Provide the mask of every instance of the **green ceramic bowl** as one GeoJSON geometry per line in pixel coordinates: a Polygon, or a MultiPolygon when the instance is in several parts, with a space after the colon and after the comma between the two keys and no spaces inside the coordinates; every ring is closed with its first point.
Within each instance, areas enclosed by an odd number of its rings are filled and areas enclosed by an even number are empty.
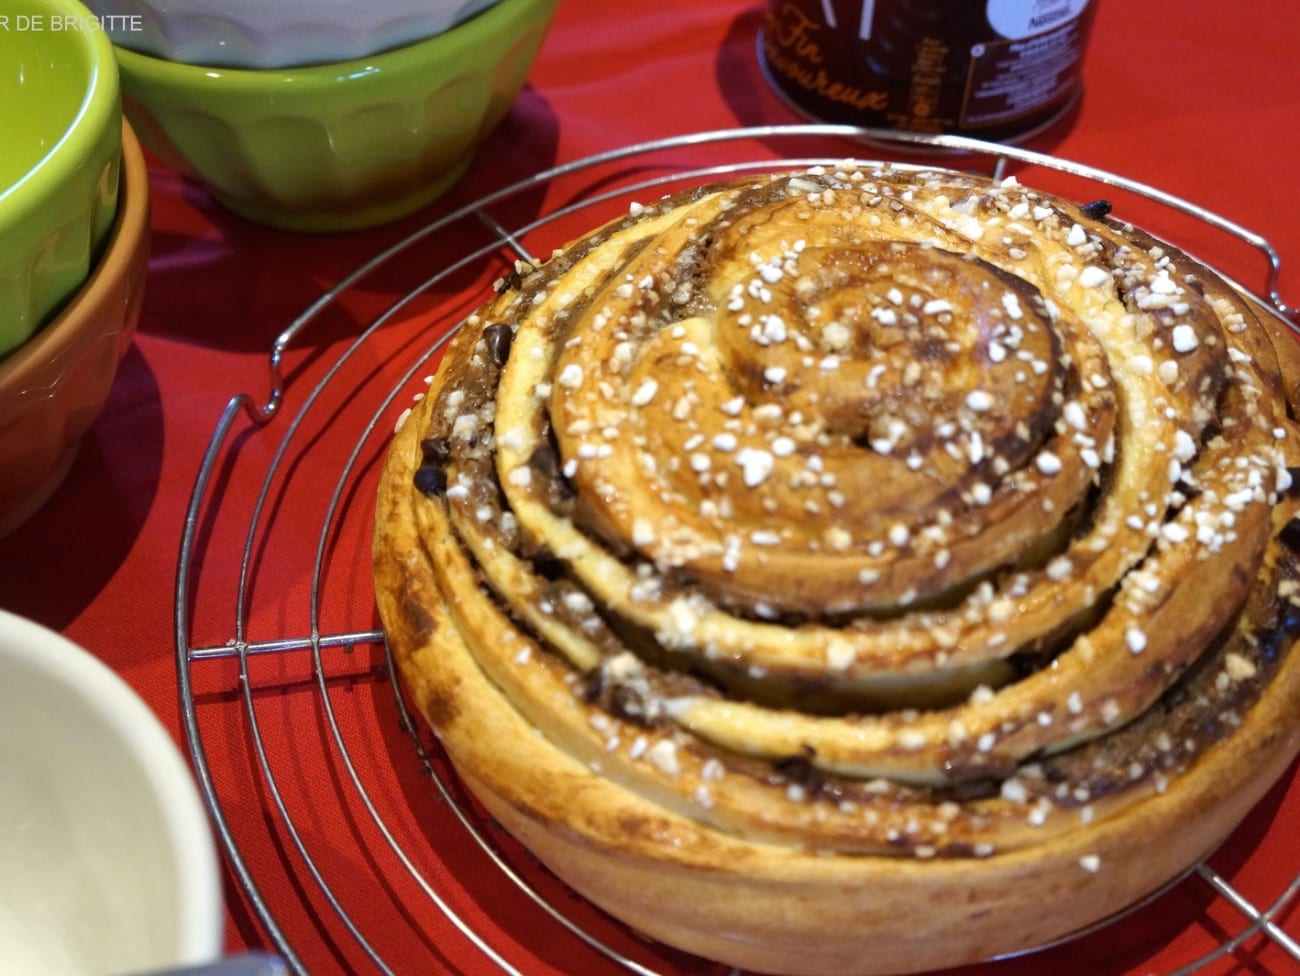
{"type": "Polygon", "coordinates": [[[0,357],[18,347],[50,319],[85,280],[112,225],[117,203],[122,120],[118,77],[112,47],[102,31],[85,29],[92,23],[91,14],[75,0],[0,0],[0,357]]]}
{"type": "Polygon", "coordinates": [[[479,15],[442,34],[363,59],[281,70],[243,70],[194,66],[150,57],[118,46],[125,112],[144,145],[160,158],[202,183],[221,205],[255,222],[295,230],[337,232],[385,223],[419,209],[447,190],[465,171],[480,140],[501,120],[525,79],[551,21],[557,0],[502,0],[479,15]]]}

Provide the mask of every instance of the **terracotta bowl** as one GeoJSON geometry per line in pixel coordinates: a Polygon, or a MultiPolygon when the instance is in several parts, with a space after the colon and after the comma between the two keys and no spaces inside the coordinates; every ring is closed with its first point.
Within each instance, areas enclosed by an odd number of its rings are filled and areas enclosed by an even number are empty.
{"type": "Polygon", "coordinates": [[[129,125],[122,125],[122,160],[117,213],[99,261],[65,308],[37,334],[0,361],[0,536],[6,535],[33,515],[57,489],[73,463],[80,442],[105,405],[122,357],[132,340],[139,318],[148,257],[149,199],[146,165],[142,151],[129,125]]]}

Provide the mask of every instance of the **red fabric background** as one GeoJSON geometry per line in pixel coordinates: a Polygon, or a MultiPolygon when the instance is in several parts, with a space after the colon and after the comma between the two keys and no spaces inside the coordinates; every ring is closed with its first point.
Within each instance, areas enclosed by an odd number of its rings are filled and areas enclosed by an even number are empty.
{"type": "MultiPolygon", "coordinates": [[[[262,229],[217,210],[199,188],[152,162],[153,254],[141,330],[121,369],[108,409],[87,437],[70,477],[44,510],[0,544],[0,605],[63,632],[110,663],[140,692],[182,741],[175,626],[178,554],[192,487],[221,412],[235,392],[265,395],[267,353],[276,334],[356,266],[435,215],[543,168],[639,141],[700,130],[799,121],[763,81],[754,50],[763,7],[747,0],[660,0],[656,3],[561,0],[557,19],[523,93],[464,181],[430,211],[390,227],[346,236],[310,237],[262,229]]],[[[411,363],[421,316],[457,317],[478,301],[494,272],[486,271],[443,282],[399,317],[411,327],[382,331],[359,352],[323,413],[331,423],[307,424],[256,526],[246,633],[236,633],[234,605],[252,504],[284,430],[280,417],[263,431],[237,418],[200,516],[193,588],[186,598],[193,647],[215,649],[189,666],[195,715],[226,821],[287,943],[313,973],[370,972],[370,963],[324,901],[276,808],[282,803],[305,849],[358,928],[395,972],[491,972],[494,968],[443,918],[426,891],[410,880],[360,799],[353,775],[427,884],[515,965],[529,974],[615,971],[499,878],[463,834],[419,766],[398,718],[378,647],[366,640],[323,650],[320,673],[304,649],[250,656],[244,698],[237,661],[220,650],[231,639],[303,638],[311,631],[312,565],[332,480],[313,483],[313,472],[338,472],[356,441],[331,434],[352,401],[376,402],[411,363]],[[275,791],[255,769],[259,747],[277,772],[275,791]],[[341,761],[331,718],[354,766],[341,761]],[[246,710],[253,711],[261,738],[250,736],[246,710]]],[[[1300,221],[1294,195],[1300,127],[1300,18],[1290,0],[1145,0],[1102,3],[1087,60],[1084,98],[1067,124],[1028,145],[1154,185],[1222,214],[1269,239],[1283,257],[1282,296],[1299,303],[1300,221]]],[[[1167,973],[1190,963],[1245,927],[1241,916],[1194,878],[1115,927],[1032,959],[974,967],[967,975],[1167,973]]],[[[427,242],[395,269],[348,291],[288,356],[289,399],[294,409],[352,337],[409,287],[419,266],[435,267],[467,246],[459,230],[427,242]]],[[[1300,785],[1293,771],[1211,863],[1249,898],[1267,906],[1300,867],[1300,785]]],[[[365,517],[352,517],[326,539],[318,631],[327,635],[373,628],[365,517]]],[[[1240,244],[1137,202],[1130,213],[1257,289],[1265,281],[1263,258],[1240,244]]],[[[494,838],[560,905],[618,947],[665,971],[713,973],[721,970],[643,945],[535,871],[506,838],[494,838]]],[[[1204,973],[1296,973],[1298,964],[1257,936],[1204,973]]],[[[234,880],[227,887],[230,949],[275,944],[234,880]]],[[[359,484],[339,504],[364,507],[385,431],[380,423],[358,458],[359,484]]],[[[541,212],[584,190],[564,183],[510,205],[514,215],[541,212]]],[[[1293,903],[1278,920],[1292,938],[1300,938],[1300,911],[1293,903]]]]}

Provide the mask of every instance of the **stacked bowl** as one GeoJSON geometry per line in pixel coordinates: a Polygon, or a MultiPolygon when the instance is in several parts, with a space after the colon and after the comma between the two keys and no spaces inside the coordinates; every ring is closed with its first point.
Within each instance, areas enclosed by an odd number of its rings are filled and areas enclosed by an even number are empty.
{"type": "MultiPolygon", "coordinates": [[[[224,942],[220,864],[194,779],[166,729],[132,688],[90,653],[34,622],[0,610],[0,973],[78,974],[134,972],[208,963],[219,956],[224,942]]],[[[75,0],[0,0],[0,537],[17,528],[45,503],[67,474],[83,436],[102,411],[137,324],[148,262],[149,198],[145,155],[123,116],[115,54],[96,16],[75,0]]]]}
{"type": "Polygon", "coordinates": [[[86,8],[73,0],[0,0],[0,323],[0,536],[8,533],[38,509],[66,476],[82,437],[102,409],[137,322],[148,248],[148,192],[143,156],[122,115],[118,75],[112,47],[86,8]]]}
{"type": "Polygon", "coordinates": [[[343,231],[383,224],[416,211],[446,191],[466,170],[480,141],[502,119],[521,87],[551,21],[555,0],[142,0],[88,0],[117,49],[126,113],[147,149],[198,182],[224,207],[261,224],[301,231],[343,231]]]}

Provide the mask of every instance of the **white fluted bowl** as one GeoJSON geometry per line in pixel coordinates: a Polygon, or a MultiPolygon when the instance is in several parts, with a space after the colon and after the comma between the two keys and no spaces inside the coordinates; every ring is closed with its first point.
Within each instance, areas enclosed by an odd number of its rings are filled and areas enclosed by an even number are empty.
{"type": "Polygon", "coordinates": [[[266,69],[301,66],[361,58],[443,33],[493,4],[496,0],[245,0],[85,0],[115,44],[151,56],[182,63],[218,67],[266,69]]]}

